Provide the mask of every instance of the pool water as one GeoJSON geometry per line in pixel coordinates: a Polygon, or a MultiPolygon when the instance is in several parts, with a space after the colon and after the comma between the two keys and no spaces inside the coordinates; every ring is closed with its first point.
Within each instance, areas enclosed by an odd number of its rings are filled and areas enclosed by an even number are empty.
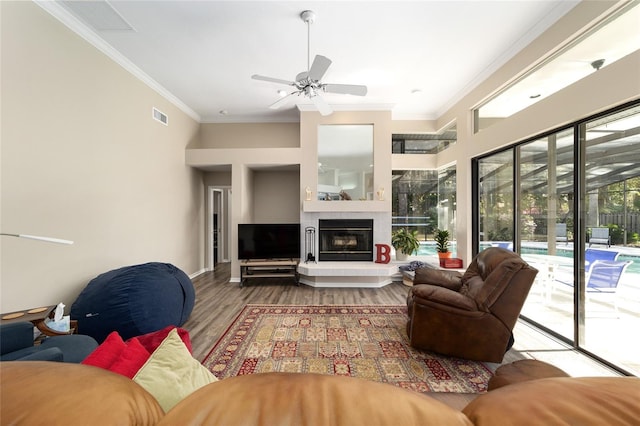
{"type": "MultiPolygon", "coordinates": [[[[626,268],[626,272],[640,274],[640,250],[637,256],[626,254],[620,254],[617,261],[630,261],[634,262],[626,268]]],[[[423,256],[427,256],[436,255],[436,248],[435,243],[431,242],[427,243],[422,242],[416,255],[423,256]]],[[[544,255],[547,254],[547,249],[540,247],[531,247],[523,246],[522,251],[523,254],[540,254],[544,255]]],[[[573,250],[569,249],[557,248],[557,255],[562,257],[573,258],[573,250]]],[[[450,243],[450,251],[454,253],[454,257],[456,252],[456,247],[455,243],[450,243]]],[[[487,246],[482,247],[486,248],[487,246]]]]}
{"type": "MultiPolygon", "coordinates": [[[[630,261],[634,262],[627,267],[626,272],[640,274],[640,251],[638,255],[639,256],[635,256],[627,254],[620,254],[617,259],[619,261],[630,261]]],[[[547,254],[547,249],[543,248],[522,247],[522,254],[540,254],[544,255],[547,254]]],[[[556,250],[556,255],[559,256],[569,258],[573,258],[573,250],[558,248],[556,250]]]]}

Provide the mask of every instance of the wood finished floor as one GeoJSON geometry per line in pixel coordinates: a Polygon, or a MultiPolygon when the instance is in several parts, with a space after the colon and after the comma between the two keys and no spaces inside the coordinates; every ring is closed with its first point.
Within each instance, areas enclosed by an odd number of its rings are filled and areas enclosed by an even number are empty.
{"type": "MultiPolygon", "coordinates": [[[[245,305],[250,304],[335,305],[363,304],[368,305],[401,305],[406,303],[406,298],[409,288],[398,281],[379,289],[356,288],[316,288],[304,285],[297,286],[289,279],[252,279],[241,289],[237,283],[230,283],[230,263],[216,264],[215,271],[202,274],[193,279],[196,295],[195,305],[189,320],[182,326],[190,332],[193,348],[193,356],[200,361],[204,359],[217,341],[245,305]]],[[[557,365],[572,375],[612,375],[610,371],[567,348],[563,348],[555,341],[519,321],[514,331],[517,343],[505,356],[503,364],[524,358],[530,358],[529,353],[534,348],[538,351],[552,350],[565,356],[566,365],[557,365]],[[588,374],[576,374],[566,367],[576,365],[576,359],[588,374]]],[[[432,393],[431,396],[457,409],[461,409],[478,395],[472,394],[432,393]]],[[[488,364],[494,370],[500,364],[488,364]]],[[[545,358],[534,356],[539,359],[545,358]]]]}

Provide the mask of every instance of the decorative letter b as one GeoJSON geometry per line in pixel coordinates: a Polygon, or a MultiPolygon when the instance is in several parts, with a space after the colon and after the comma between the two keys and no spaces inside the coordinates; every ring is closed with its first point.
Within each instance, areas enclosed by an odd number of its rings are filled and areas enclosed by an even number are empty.
{"type": "Polygon", "coordinates": [[[377,263],[381,263],[385,264],[389,263],[391,259],[390,256],[390,246],[386,244],[375,244],[376,248],[376,258],[375,262],[377,263]]]}

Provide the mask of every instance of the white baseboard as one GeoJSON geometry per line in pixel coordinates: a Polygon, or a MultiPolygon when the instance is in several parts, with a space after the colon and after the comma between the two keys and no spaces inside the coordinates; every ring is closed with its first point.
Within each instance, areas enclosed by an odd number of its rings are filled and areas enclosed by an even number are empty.
{"type": "Polygon", "coordinates": [[[208,271],[206,270],[208,269],[204,268],[194,273],[189,275],[189,278],[193,280],[193,279],[202,274],[208,271]]]}

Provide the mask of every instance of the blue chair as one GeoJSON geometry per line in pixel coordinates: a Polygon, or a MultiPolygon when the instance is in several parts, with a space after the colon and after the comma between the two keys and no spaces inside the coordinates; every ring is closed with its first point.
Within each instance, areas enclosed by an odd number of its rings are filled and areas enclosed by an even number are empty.
{"type": "Polygon", "coordinates": [[[513,251],[513,242],[493,242],[495,243],[491,243],[492,248],[493,247],[497,247],[502,248],[512,251],[513,251]]]}
{"type": "Polygon", "coordinates": [[[586,291],[589,296],[599,294],[612,294],[614,297],[614,307],[618,313],[617,299],[615,296],[617,290],[622,276],[627,267],[633,262],[631,261],[617,261],[595,260],[592,264],[586,278],[586,291]]]}
{"type": "Polygon", "coordinates": [[[591,249],[589,248],[585,250],[585,271],[587,274],[590,272],[592,264],[596,261],[616,261],[620,253],[616,251],[605,250],[599,249],[591,249]]]}
{"type": "Polygon", "coordinates": [[[89,336],[83,335],[69,335],[46,337],[39,345],[34,345],[34,326],[30,321],[9,323],[0,325],[0,361],[50,361],[80,363],[98,346],[97,341],[89,336]]]}

